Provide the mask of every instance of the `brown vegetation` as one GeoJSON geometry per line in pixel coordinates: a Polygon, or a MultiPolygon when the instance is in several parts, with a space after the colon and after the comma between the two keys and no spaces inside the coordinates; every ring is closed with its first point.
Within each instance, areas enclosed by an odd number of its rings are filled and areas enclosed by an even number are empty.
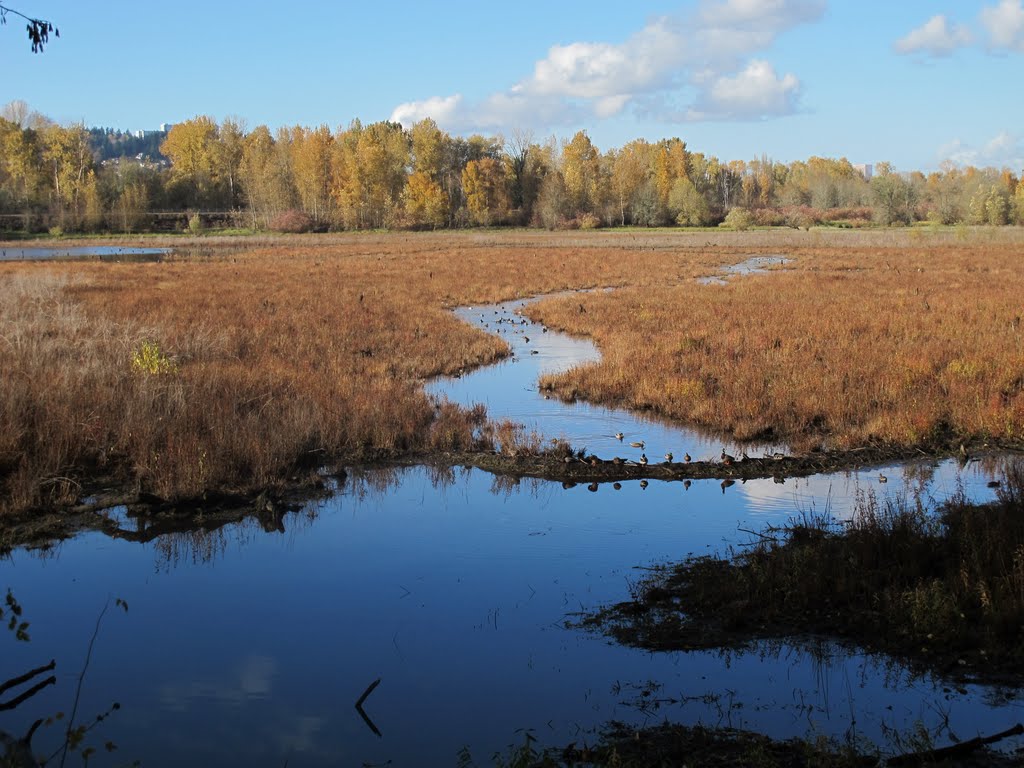
{"type": "Polygon", "coordinates": [[[424,378],[488,362],[506,353],[504,343],[455,319],[445,307],[560,289],[620,282],[639,263],[650,273],[662,257],[652,253],[624,260],[622,251],[604,244],[588,250],[557,245],[537,250],[495,245],[490,238],[419,236],[289,240],[240,252],[237,242],[224,256],[144,264],[50,263],[0,265],[0,360],[4,383],[0,404],[0,506],[7,510],[74,501],[91,478],[106,477],[118,484],[130,483],[164,498],[197,495],[209,489],[257,488],[286,481],[320,465],[428,451],[462,451],[529,442],[509,428],[485,427],[483,411],[431,405],[420,386],[424,378]]]}
{"type": "Polygon", "coordinates": [[[752,638],[785,637],[808,632],[842,636],[876,650],[904,655],[920,664],[949,673],[987,677],[1024,674],[1024,650],[1020,643],[1024,612],[1024,465],[1017,461],[1006,467],[996,503],[979,506],[957,496],[936,513],[917,503],[889,501],[882,505],[872,495],[860,499],[854,519],[845,525],[824,515],[806,515],[781,530],[765,530],[751,548],[732,558],[701,557],[661,569],[633,588],[633,600],[607,609],[585,623],[606,628],[624,643],[655,649],[718,647],[745,642],[752,638]]]}
{"type": "Polygon", "coordinates": [[[1024,331],[1020,298],[1024,293],[1019,245],[923,246],[911,240],[906,248],[831,248],[790,249],[795,261],[768,274],[733,279],[726,285],[703,285],[666,276],[662,284],[588,297],[584,313],[575,299],[552,299],[530,309],[531,316],[551,326],[594,337],[603,353],[602,362],[543,379],[542,386],[561,396],[654,411],[666,417],[728,433],[739,439],[786,440],[798,450],[882,445],[942,448],[973,440],[1018,445],[1024,440],[1024,331]]]}
{"type": "Polygon", "coordinates": [[[484,422],[484,414],[431,404],[419,386],[424,378],[483,364],[507,353],[503,343],[456,320],[445,308],[565,289],[615,285],[623,290],[544,304],[537,310],[547,321],[597,338],[606,360],[549,382],[561,393],[643,408],[745,437],[773,434],[803,445],[853,446],[876,439],[917,446],[947,435],[1018,441],[1024,421],[1021,361],[1019,248],[1005,243],[1014,230],[1002,229],[986,247],[960,245],[953,233],[936,235],[933,247],[901,248],[916,240],[889,232],[585,233],[492,232],[453,234],[301,236],[202,240],[200,255],[147,264],[52,263],[0,264],[0,506],[7,511],[73,501],[100,478],[169,498],[284,484],[323,465],[441,451],[464,452],[497,445],[509,450],[534,449],[529,438],[484,422]],[[726,286],[702,286],[692,280],[755,253],[778,253],[780,248],[797,257],[786,269],[771,275],[738,279],[726,286]]]}

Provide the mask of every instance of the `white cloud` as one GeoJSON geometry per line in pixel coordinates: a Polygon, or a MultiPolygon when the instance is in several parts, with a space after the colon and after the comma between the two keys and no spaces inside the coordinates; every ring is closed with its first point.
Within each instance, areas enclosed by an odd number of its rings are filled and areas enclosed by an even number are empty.
{"type": "Polygon", "coordinates": [[[989,167],[1018,169],[1024,167],[1024,141],[1017,135],[1002,131],[978,147],[967,143],[959,139],[955,139],[940,148],[937,154],[940,161],[950,161],[959,166],[989,167]]]}
{"type": "Polygon", "coordinates": [[[920,27],[913,30],[894,44],[895,50],[900,53],[922,53],[934,56],[948,56],[957,49],[968,46],[980,39],[987,39],[987,48],[991,51],[1009,50],[1024,53],[1024,0],[1000,0],[997,4],[984,6],[979,13],[975,24],[982,29],[974,32],[964,24],[950,24],[945,15],[936,15],[920,27]]]}
{"type": "Polygon", "coordinates": [[[799,80],[792,73],[779,77],[772,66],[766,61],[754,60],[741,72],[734,76],[724,76],[717,79],[698,100],[690,118],[699,120],[720,119],[747,120],[790,114],[795,111],[800,88],[799,80]]]}
{"type": "Polygon", "coordinates": [[[447,129],[458,131],[496,129],[524,123],[549,126],[571,123],[588,117],[607,118],[638,107],[650,116],[671,119],[741,119],[789,114],[795,110],[800,83],[793,73],[778,78],[769,63],[749,58],[770,48],[783,32],[822,17],[825,0],[706,0],[692,14],[655,17],[622,43],[580,41],[551,47],[545,57],[534,64],[532,73],[511,87],[470,103],[459,95],[430,98],[398,105],[390,118],[406,125],[428,116],[447,129]],[[674,106],[681,98],[692,102],[689,110],[674,106]]]}
{"type": "Polygon", "coordinates": [[[981,23],[988,33],[991,48],[999,49],[1003,48],[1020,52],[1024,52],[1024,7],[1021,0],[1001,0],[997,5],[984,7],[979,15],[981,23]]]}
{"type": "Polygon", "coordinates": [[[959,24],[950,26],[945,16],[940,14],[933,17],[923,25],[913,30],[904,37],[897,41],[895,45],[897,52],[906,54],[918,52],[922,52],[937,56],[948,56],[956,49],[970,44],[973,40],[973,36],[968,28],[959,24]]]}
{"type": "Polygon", "coordinates": [[[431,117],[438,123],[450,122],[457,114],[462,103],[462,97],[459,93],[448,97],[434,97],[423,100],[408,102],[399,105],[392,111],[391,121],[409,125],[413,124],[427,117],[431,117]]]}

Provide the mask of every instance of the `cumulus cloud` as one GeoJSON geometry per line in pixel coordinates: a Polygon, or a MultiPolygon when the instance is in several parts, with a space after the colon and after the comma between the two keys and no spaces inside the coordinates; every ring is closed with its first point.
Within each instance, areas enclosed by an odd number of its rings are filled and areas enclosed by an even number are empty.
{"type": "Polygon", "coordinates": [[[792,73],[779,77],[768,61],[754,60],[741,72],[733,76],[719,77],[711,84],[688,115],[690,120],[705,120],[720,119],[743,120],[760,119],[794,113],[801,85],[792,73]]]}
{"type": "Polygon", "coordinates": [[[1008,168],[1017,168],[1024,167],[1024,142],[1021,137],[1005,130],[979,146],[969,144],[960,139],[955,139],[939,149],[937,154],[939,160],[952,162],[960,166],[1008,168]]]}
{"type": "Polygon", "coordinates": [[[980,20],[982,25],[988,33],[990,47],[997,49],[1006,49],[1024,53],[1024,3],[1020,0],[1002,0],[996,5],[983,8],[980,15],[980,20]]]}
{"type": "Polygon", "coordinates": [[[937,15],[896,42],[893,46],[898,53],[919,53],[935,56],[948,56],[957,49],[968,46],[979,40],[984,40],[989,51],[1003,51],[1024,52],[1024,0],[1000,0],[997,4],[984,6],[978,14],[975,33],[964,24],[951,24],[944,15],[937,15]]]}
{"type": "Polygon", "coordinates": [[[915,29],[896,42],[895,47],[897,52],[907,54],[921,52],[936,56],[947,56],[957,49],[970,44],[973,40],[973,36],[968,28],[959,24],[950,25],[945,16],[940,14],[933,17],[923,25],[915,29]]]}
{"type": "Polygon", "coordinates": [[[551,47],[545,57],[534,64],[532,73],[508,88],[471,103],[458,95],[431,98],[400,104],[390,118],[407,125],[428,116],[446,128],[457,131],[494,129],[525,122],[550,126],[576,122],[585,117],[609,118],[631,109],[642,109],[647,115],[669,119],[746,119],[787,114],[795,111],[800,82],[794,74],[777,75],[769,63],[749,58],[771,47],[780,35],[796,26],[820,19],[825,7],[825,0],[704,0],[692,14],[656,17],[621,43],[580,41],[551,47]],[[677,103],[683,97],[691,108],[680,110],[677,103]]]}
{"type": "Polygon", "coordinates": [[[435,97],[401,104],[393,110],[390,120],[405,124],[412,124],[425,117],[431,117],[438,123],[449,122],[457,115],[463,100],[461,94],[457,94],[447,97],[435,97]]]}

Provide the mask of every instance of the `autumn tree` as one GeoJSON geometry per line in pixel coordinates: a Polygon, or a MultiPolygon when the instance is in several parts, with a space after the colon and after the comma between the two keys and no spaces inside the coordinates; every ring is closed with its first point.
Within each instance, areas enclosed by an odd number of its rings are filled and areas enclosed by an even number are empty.
{"type": "Polygon", "coordinates": [[[408,177],[403,194],[404,208],[408,223],[415,227],[425,227],[438,228],[445,224],[448,211],[448,203],[447,198],[440,186],[430,175],[422,171],[415,171],[408,177]]]}
{"type": "Polygon", "coordinates": [[[0,211],[26,211],[37,199],[46,182],[43,163],[41,142],[37,132],[6,119],[0,118],[0,211]]]}
{"type": "Polygon", "coordinates": [[[410,157],[409,141],[400,124],[384,121],[365,126],[355,120],[347,130],[336,136],[332,191],[345,225],[350,228],[379,228],[391,225],[397,213],[406,180],[406,171],[410,157]]]}
{"type": "Polygon", "coordinates": [[[876,174],[871,180],[870,185],[875,205],[875,216],[879,223],[888,226],[895,224],[910,224],[913,219],[913,211],[916,200],[916,190],[909,180],[897,173],[889,163],[880,163],[876,170],[876,174]]]}
{"type": "Polygon", "coordinates": [[[487,226],[506,215],[510,204],[509,188],[510,184],[506,172],[506,165],[491,157],[485,157],[479,160],[472,160],[467,163],[462,175],[462,185],[466,200],[467,208],[472,222],[478,225],[487,226]]]}
{"type": "Polygon", "coordinates": [[[333,214],[333,206],[330,192],[332,176],[332,158],[334,147],[334,139],[329,128],[324,124],[315,129],[293,128],[292,133],[291,149],[292,157],[292,168],[296,190],[303,210],[316,222],[323,223],[330,221],[333,214]]]}
{"type": "Polygon", "coordinates": [[[619,224],[624,226],[628,223],[635,223],[637,218],[634,212],[640,191],[651,179],[654,172],[654,159],[655,147],[645,140],[639,139],[626,144],[618,152],[609,152],[610,168],[610,192],[618,211],[619,224]]]}
{"type": "Polygon", "coordinates": [[[93,166],[93,158],[88,133],[81,124],[67,127],[53,124],[42,131],[42,159],[48,170],[51,184],[51,203],[60,226],[73,228],[78,226],[81,212],[80,203],[88,176],[93,166]]]}
{"type": "Polygon", "coordinates": [[[226,202],[228,207],[233,209],[239,204],[241,196],[239,177],[244,150],[245,128],[242,121],[226,117],[220,125],[217,132],[217,139],[212,148],[213,156],[212,161],[213,173],[222,186],[226,186],[226,202]]]}
{"type": "Polygon", "coordinates": [[[712,222],[711,212],[706,199],[687,176],[677,178],[669,195],[668,210],[674,221],[681,226],[706,226],[712,222]]]}
{"type": "Polygon", "coordinates": [[[565,201],[569,214],[574,216],[593,211],[599,199],[600,163],[600,154],[585,131],[580,131],[563,147],[562,158],[562,176],[565,192],[565,201]]]}
{"type": "Polygon", "coordinates": [[[273,218],[294,205],[294,188],[291,182],[290,169],[285,161],[288,152],[286,131],[284,135],[284,142],[277,141],[266,126],[260,125],[245,137],[240,172],[254,228],[268,227],[273,218]]]}
{"type": "Polygon", "coordinates": [[[222,200],[220,185],[221,177],[219,171],[223,166],[218,163],[219,146],[219,131],[216,123],[210,116],[198,116],[172,126],[160,148],[161,153],[168,157],[171,164],[169,194],[183,207],[207,208],[218,207],[222,200]]]}

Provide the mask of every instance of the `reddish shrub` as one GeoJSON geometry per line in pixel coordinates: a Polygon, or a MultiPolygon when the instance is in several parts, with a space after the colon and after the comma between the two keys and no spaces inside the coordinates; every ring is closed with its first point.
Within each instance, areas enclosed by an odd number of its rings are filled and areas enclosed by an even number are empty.
{"type": "Polygon", "coordinates": [[[312,231],[314,227],[314,222],[312,218],[302,211],[295,209],[289,209],[279,214],[271,221],[269,226],[271,230],[283,233],[304,233],[312,231]]]}

